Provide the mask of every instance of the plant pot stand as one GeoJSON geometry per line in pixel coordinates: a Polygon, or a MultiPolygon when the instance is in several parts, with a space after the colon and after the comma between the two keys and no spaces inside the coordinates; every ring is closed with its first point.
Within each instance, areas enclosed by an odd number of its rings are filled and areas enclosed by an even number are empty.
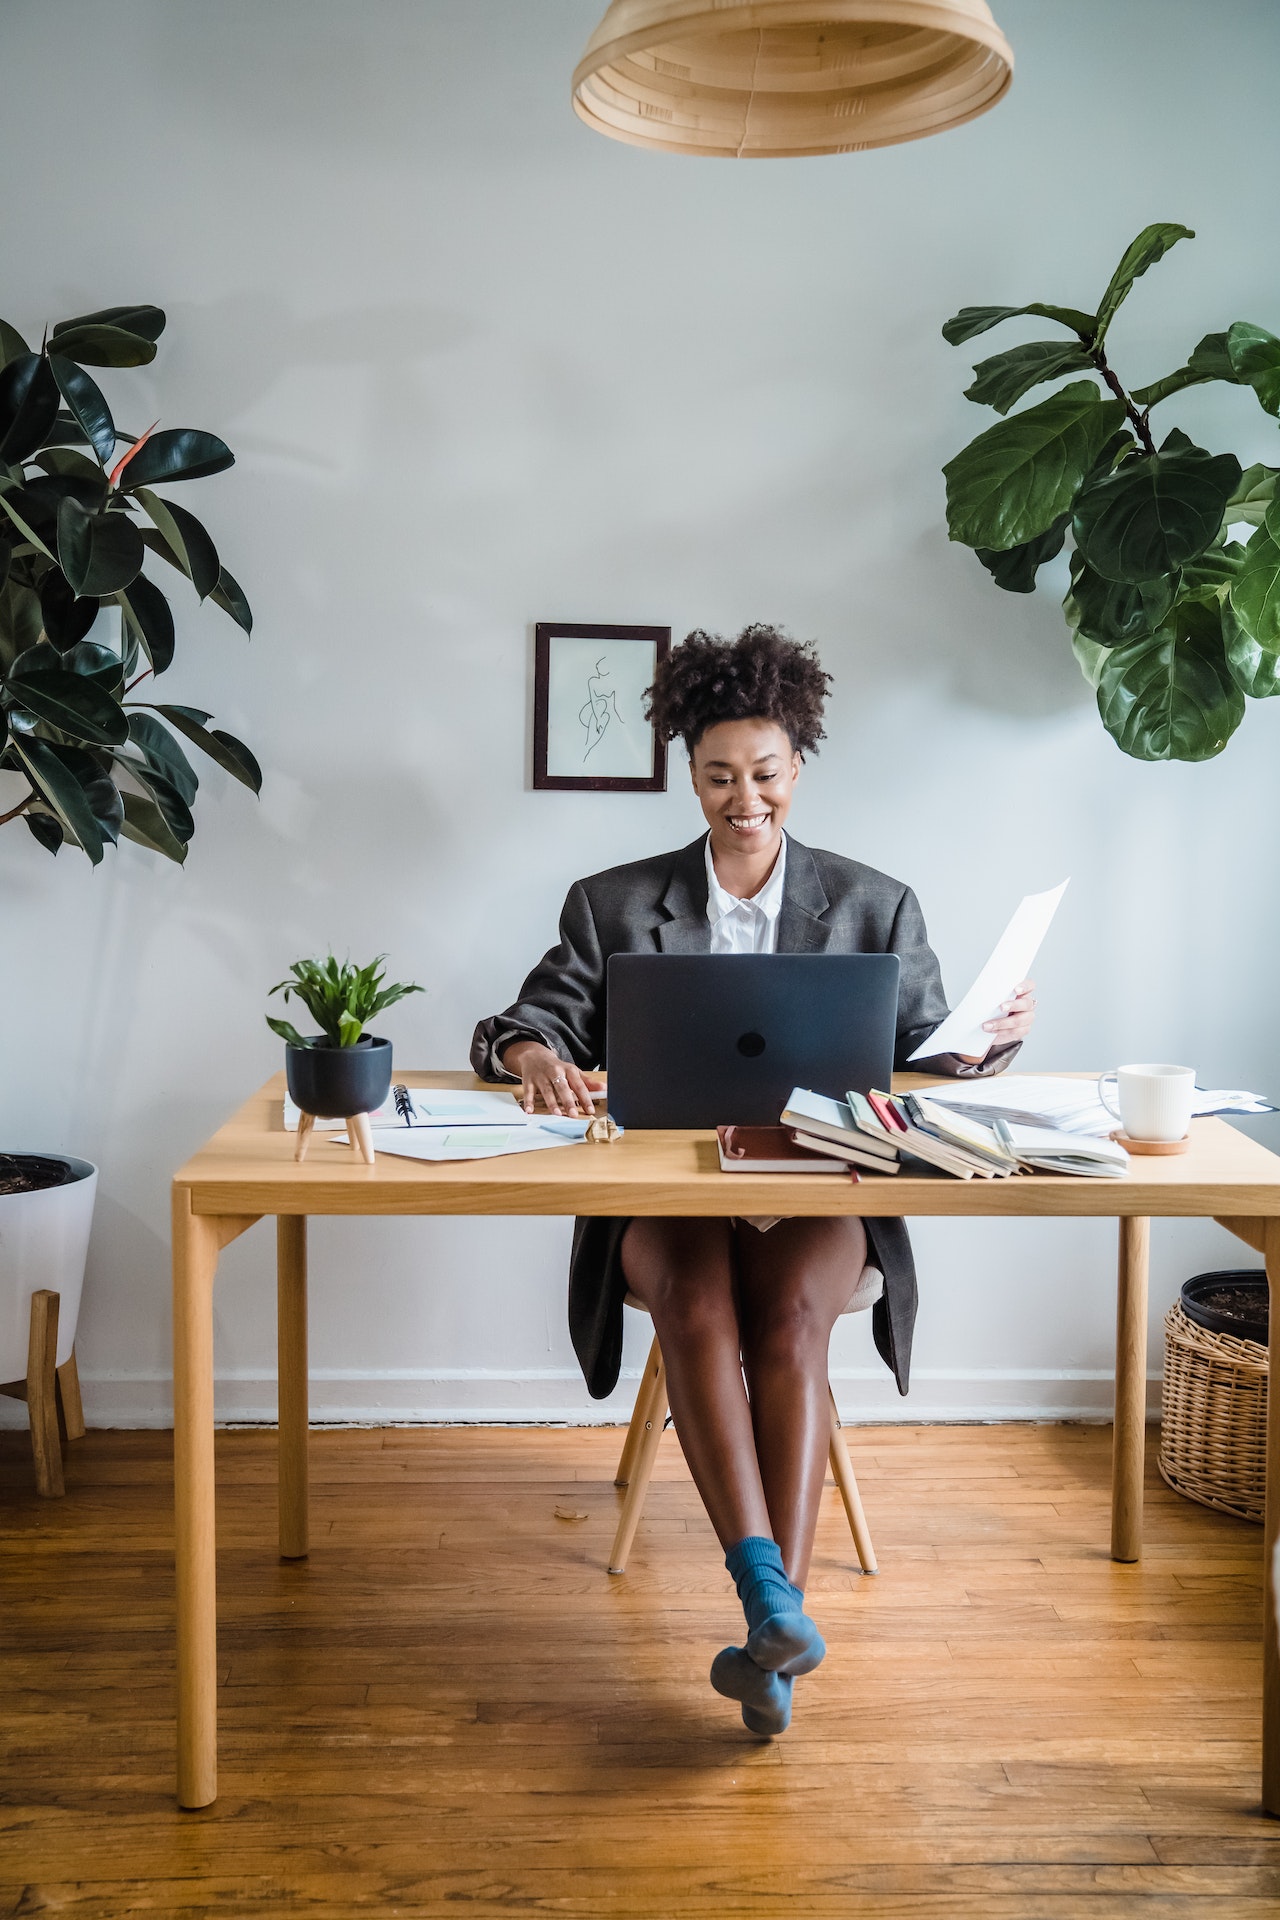
{"type": "MultiPolygon", "coordinates": [[[[353,1155],[369,1165],[374,1165],[375,1156],[370,1119],[366,1112],[348,1118],[346,1124],[353,1155]]],[[[305,1159],[315,1124],[315,1115],[300,1113],[295,1150],[295,1162],[301,1162],[305,1159]]]]}
{"type": "Polygon", "coordinates": [[[56,1291],[35,1290],[31,1297],[28,1361],[26,1379],[0,1385],[0,1394],[27,1402],[37,1491],[44,1497],[61,1497],[65,1493],[59,1428],[69,1442],[84,1437],[85,1428],[74,1348],[61,1368],[56,1363],[60,1295],[56,1291]]]}

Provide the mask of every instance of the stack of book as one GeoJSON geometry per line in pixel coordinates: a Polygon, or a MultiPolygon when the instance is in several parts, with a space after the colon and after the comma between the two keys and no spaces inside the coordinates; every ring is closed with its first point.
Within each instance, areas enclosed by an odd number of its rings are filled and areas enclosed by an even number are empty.
{"type": "Polygon", "coordinates": [[[1007,1123],[995,1116],[989,1122],[950,1109],[923,1094],[849,1093],[844,1102],[795,1088],[780,1118],[798,1145],[828,1155],[837,1154],[859,1168],[894,1175],[904,1161],[914,1161],[959,1178],[1000,1178],[1026,1169],[1096,1177],[1120,1177],[1127,1171],[1127,1154],[1111,1140],[1063,1133],[1056,1129],[1007,1123]]]}

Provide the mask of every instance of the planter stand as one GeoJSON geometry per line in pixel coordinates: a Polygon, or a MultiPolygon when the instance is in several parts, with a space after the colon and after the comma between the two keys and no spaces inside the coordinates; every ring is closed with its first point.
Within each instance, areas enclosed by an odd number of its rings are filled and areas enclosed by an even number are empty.
{"type": "Polygon", "coordinates": [[[83,1438],[85,1431],[75,1350],[60,1368],[56,1364],[60,1296],[56,1291],[38,1290],[31,1297],[28,1367],[25,1380],[0,1385],[0,1394],[27,1401],[37,1492],[45,1497],[61,1497],[65,1492],[60,1441],[60,1426],[68,1441],[83,1438]]]}
{"type": "MultiPolygon", "coordinates": [[[[361,1159],[367,1165],[375,1164],[375,1153],[369,1114],[362,1113],[348,1117],[346,1124],[353,1157],[361,1159]]],[[[295,1150],[295,1161],[300,1162],[305,1159],[314,1128],[315,1116],[305,1113],[300,1113],[295,1150]]]]}

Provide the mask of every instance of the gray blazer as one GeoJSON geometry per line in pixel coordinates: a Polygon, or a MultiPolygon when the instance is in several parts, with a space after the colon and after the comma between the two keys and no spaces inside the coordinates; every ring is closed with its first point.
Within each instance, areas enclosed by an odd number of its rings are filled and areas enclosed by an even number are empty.
{"type": "MultiPolygon", "coordinates": [[[[711,949],[703,836],[681,850],[607,870],[573,884],[561,913],[559,942],[533,969],[509,1009],[477,1024],[470,1053],[473,1069],[486,1079],[511,1080],[497,1057],[517,1038],[538,1039],[583,1070],[605,1066],[606,962],[614,952],[698,953],[711,949]]],[[[904,884],[860,863],[803,845],[790,836],[777,943],[778,952],[896,952],[901,960],[896,1057],[897,1067],[937,1027],[948,1012],[939,970],[916,898],[904,884]]],[[[574,1346],[593,1398],[611,1393],[620,1369],[624,1286],[619,1253],[627,1219],[593,1218],[576,1221],[570,1267],[569,1320],[574,1346]]],[[[885,1293],[873,1310],[874,1343],[905,1395],[917,1298],[915,1269],[905,1223],[893,1217],[865,1221],[873,1259],[885,1276],[885,1293]]],[[[1018,1050],[1016,1043],[994,1051],[977,1067],[945,1054],[915,1063],[918,1069],[937,1074],[985,1076],[1003,1069],[1018,1050]]]]}

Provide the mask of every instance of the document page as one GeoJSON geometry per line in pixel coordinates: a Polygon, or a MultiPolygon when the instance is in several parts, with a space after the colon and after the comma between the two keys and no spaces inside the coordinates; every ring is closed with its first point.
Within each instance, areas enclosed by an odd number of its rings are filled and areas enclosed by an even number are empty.
{"type": "Polygon", "coordinates": [[[944,1053],[985,1056],[993,1041],[983,1030],[983,1022],[994,1017],[1020,981],[1026,977],[1068,883],[1066,879],[1054,889],[1024,897],[992,953],[966,995],[932,1035],[909,1055],[911,1061],[944,1053]]]}

